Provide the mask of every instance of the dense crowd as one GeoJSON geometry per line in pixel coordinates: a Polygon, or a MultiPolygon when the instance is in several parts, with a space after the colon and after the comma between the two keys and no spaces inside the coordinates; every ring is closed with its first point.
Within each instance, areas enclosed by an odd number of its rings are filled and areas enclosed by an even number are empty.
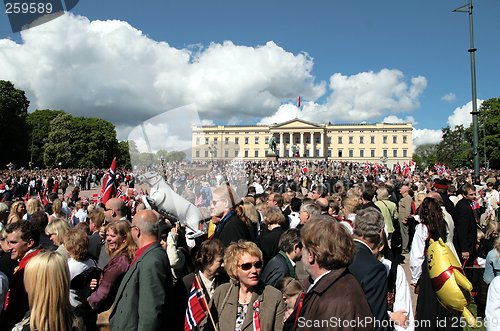
{"type": "MultiPolygon", "coordinates": [[[[462,328],[461,318],[467,304],[451,309],[440,295],[426,257],[432,242],[441,240],[463,269],[472,289],[454,292],[448,296],[464,295],[465,302],[475,304],[477,322],[487,320],[491,329],[500,328],[499,292],[500,249],[498,215],[500,172],[482,170],[479,180],[474,180],[471,169],[448,170],[438,167],[417,172],[413,166],[407,171],[373,164],[348,162],[288,160],[288,161],[174,162],[128,171],[116,170],[115,183],[125,189],[115,197],[107,200],[85,199],[74,192],[102,187],[106,171],[101,169],[13,170],[0,171],[1,285],[0,299],[4,308],[0,316],[0,330],[159,330],[166,327],[176,330],[302,330],[355,329],[398,330],[462,328]],[[194,239],[173,212],[169,217],[144,202],[136,186],[142,173],[157,171],[177,193],[211,216],[199,224],[205,234],[194,239]],[[403,265],[409,266],[411,277],[407,280],[403,265]],[[418,293],[417,303],[412,302],[410,292],[418,293]]],[[[441,281],[447,285],[454,280],[449,277],[441,281]]]]}

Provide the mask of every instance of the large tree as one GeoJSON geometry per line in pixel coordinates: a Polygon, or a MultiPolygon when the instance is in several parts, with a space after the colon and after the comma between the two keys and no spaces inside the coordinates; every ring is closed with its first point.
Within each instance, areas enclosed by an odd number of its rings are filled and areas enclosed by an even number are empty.
{"type": "Polygon", "coordinates": [[[40,167],[44,167],[44,162],[43,158],[44,154],[44,146],[46,142],[49,135],[50,129],[50,124],[53,119],[64,112],[61,110],[54,110],[45,109],[41,110],[37,110],[34,112],[29,114],[27,118],[27,122],[30,128],[31,133],[30,136],[30,147],[29,145],[30,160],[32,160],[34,166],[40,167]]]}
{"type": "Polygon", "coordinates": [[[413,160],[417,165],[420,169],[424,169],[433,166],[438,158],[437,157],[437,150],[438,144],[424,144],[419,146],[418,146],[413,154],[413,160]]]}
{"type": "Polygon", "coordinates": [[[113,124],[102,119],[96,118],[79,117],[72,120],[72,136],[71,140],[72,154],[72,162],[75,167],[108,167],[112,160],[118,153],[118,145],[115,128],[113,124]]]}
{"type": "Polygon", "coordinates": [[[442,140],[437,147],[437,161],[444,164],[448,167],[453,169],[459,167],[463,167],[472,168],[472,149],[471,128],[466,129],[462,124],[452,129],[448,127],[442,129],[443,135],[442,140]]]}
{"type": "Polygon", "coordinates": [[[66,113],[62,113],[55,117],[50,123],[50,130],[44,148],[44,162],[47,167],[53,168],[58,166],[65,168],[73,166],[70,141],[72,134],[72,116],[66,113]]]}
{"type": "Polygon", "coordinates": [[[12,162],[18,166],[27,164],[28,159],[27,147],[28,145],[28,127],[26,123],[26,119],[29,103],[24,91],[18,89],[9,81],[0,80],[0,144],[1,148],[0,159],[0,168],[5,167],[7,163],[12,162]]]}
{"type": "Polygon", "coordinates": [[[480,108],[478,117],[480,126],[480,130],[479,135],[480,139],[479,144],[479,152],[484,162],[484,152],[486,149],[486,158],[489,162],[491,168],[500,169],[500,150],[497,145],[500,141],[500,98],[493,98],[483,102],[480,108]]]}

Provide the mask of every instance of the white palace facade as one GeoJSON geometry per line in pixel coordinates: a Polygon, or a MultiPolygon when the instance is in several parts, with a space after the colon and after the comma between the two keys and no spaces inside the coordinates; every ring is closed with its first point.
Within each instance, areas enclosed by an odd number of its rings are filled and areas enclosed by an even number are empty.
{"type": "Polygon", "coordinates": [[[269,150],[269,138],[274,137],[276,144],[276,154],[280,159],[297,158],[301,159],[306,158],[361,162],[386,163],[389,167],[398,162],[403,163],[411,160],[413,148],[412,141],[412,123],[342,124],[320,124],[298,119],[294,119],[280,124],[247,126],[216,125],[212,126],[192,126],[192,160],[220,160],[227,159],[260,160],[268,158],[269,150]]]}

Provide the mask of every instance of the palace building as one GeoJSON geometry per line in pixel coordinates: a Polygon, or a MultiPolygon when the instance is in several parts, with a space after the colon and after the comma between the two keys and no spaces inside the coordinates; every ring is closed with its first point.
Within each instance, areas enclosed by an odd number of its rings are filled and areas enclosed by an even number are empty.
{"type": "Polygon", "coordinates": [[[248,126],[244,125],[233,126],[229,125],[199,126],[192,126],[192,160],[220,160],[227,159],[262,160],[269,157],[270,151],[269,140],[274,138],[276,149],[276,154],[280,159],[297,158],[306,158],[361,162],[384,163],[390,166],[398,162],[409,162],[412,158],[412,123],[342,124],[319,124],[299,119],[295,119],[280,124],[248,126]]]}

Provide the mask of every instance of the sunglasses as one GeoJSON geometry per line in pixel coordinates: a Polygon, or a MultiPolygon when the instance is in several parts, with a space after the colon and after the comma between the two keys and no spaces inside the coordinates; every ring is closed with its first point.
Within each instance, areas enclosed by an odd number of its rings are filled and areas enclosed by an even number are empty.
{"type": "Polygon", "coordinates": [[[244,263],[238,266],[244,271],[247,271],[254,267],[257,269],[261,269],[263,266],[263,262],[259,260],[260,261],[252,262],[254,263],[248,262],[250,263],[244,263]]]}

